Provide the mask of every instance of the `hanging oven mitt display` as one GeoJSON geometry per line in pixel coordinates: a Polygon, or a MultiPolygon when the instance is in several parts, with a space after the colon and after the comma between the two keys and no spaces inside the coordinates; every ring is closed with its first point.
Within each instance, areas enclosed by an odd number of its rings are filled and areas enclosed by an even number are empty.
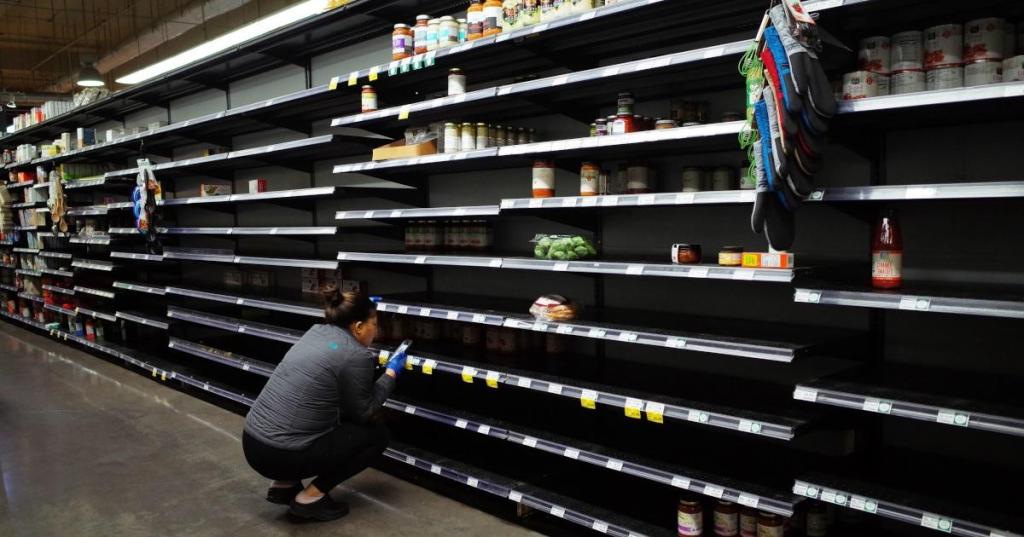
{"type": "Polygon", "coordinates": [[[806,13],[798,0],[784,0],[768,10],[751,49],[741,65],[741,72],[747,77],[748,105],[753,101],[750,135],[741,140],[741,147],[752,148],[751,160],[757,180],[757,193],[751,218],[752,229],[757,233],[765,233],[773,250],[788,250],[795,239],[794,214],[805,197],[814,190],[814,174],[819,171],[829,120],[835,113],[836,107],[832,91],[815,51],[821,44],[816,24],[806,13]],[[759,63],[763,73],[760,95],[751,94],[751,68],[759,63]],[[759,62],[749,61],[752,56],[759,62]]]}
{"type": "MultiPolygon", "coordinates": [[[[52,226],[52,231],[56,234],[68,232],[68,225],[66,219],[66,200],[60,175],[56,170],[52,170],[49,175],[48,195],[47,204],[51,216],[52,226]]],[[[39,176],[46,177],[45,173],[39,176]]]]}
{"type": "Polygon", "coordinates": [[[136,184],[132,192],[133,210],[136,229],[145,237],[148,254],[160,255],[162,250],[157,233],[155,218],[156,199],[159,197],[161,188],[154,175],[150,161],[146,159],[137,159],[138,169],[136,184]]]}

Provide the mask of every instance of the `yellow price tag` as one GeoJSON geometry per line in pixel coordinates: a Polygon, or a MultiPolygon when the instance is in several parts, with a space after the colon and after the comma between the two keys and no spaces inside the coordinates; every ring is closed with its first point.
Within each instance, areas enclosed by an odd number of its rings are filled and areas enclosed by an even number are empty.
{"type": "Polygon", "coordinates": [[[340,81],[340,77],[336,76],[330,80],[329,85],[329,90],[332,91],[336,90],[338,86],[340,81]]]}
{"type": "Polygon", "coordinates": [[[664,405],[660,403],[650,402],[650,401],[646,403],[645,412],[647,420],[655,423],[664,424],[664,405]]]}
{"type": "Polygon", "coordinates": [[[411,105],[403,105],[399,111],[398,120],[406,120],[409,118],[411,105]]]}
{"type": "Polygon", "coordinates": [[[413,361],[409,358],[407,358],[405,362],[405,369],[411,371],[414,369],[414,365],[413,361]]]}
{"type": "Polygon", "coordinates": [[[167,380],[167,376],[166,372],[162,372],[161,375],[161,379],[162,381],[166,381],[167,380]]]}
{"type": "Polygon", "coordinates": [[[426,375],[432,375],[434,368],[436,365],[436,361],[432,360],[425,360],[422,365],[422,373],[426,375]]]}
{"type": "Polygon", "coordinates": [[[627,417],[634,419],[641,419],[641,410],[644,406],[642,401],[632,398],[627,398],[625,405],[624,412],[627,417]]]}
{"type": "Polygon", "coordinates": [[[348,86],[354,86],[357,84],[358,80],[358,71],[353,71],[355,72],[351,72],[348,78],[348,86]]]}
{"type": "Polygon", "coordinates": [[[499,373],[497,372],[491,371],[486,374],[486,385],[491,388],[497,389],[499,380],[499,373]]]}
{"type": "Polygon", "coordinates": [[[388,361],[389,355],[390,354],[386,351],[381,350],[379,354],[378,359],[379,364],[382,365],[386,364],[388,361]]]}
{"type": "Polygon", "coordinates": [[[157,376],[157,369],[153,368],[151,376],[154,378],[158,377],[157,376]]]}
{"type": "Polygon", "coordinates": [[[380,67],[375,65],[370,68],[369,75],[369,81],[376,81],[378,78],[379,68],[380,67]]]}
{"type": "Polygon", "coordinates": [[[467,383],[473,383],[475,376],[477,372],[474,368],[467,366],[463,368],[461,376],[463,381],[467,383]]]}
{"type": "Polygon", "coordinates": [[[581,407],[589,409],[596,409],[596,402],[598,398],[597,392],[592,390],[583,390],[580,399],[581,407]]]}

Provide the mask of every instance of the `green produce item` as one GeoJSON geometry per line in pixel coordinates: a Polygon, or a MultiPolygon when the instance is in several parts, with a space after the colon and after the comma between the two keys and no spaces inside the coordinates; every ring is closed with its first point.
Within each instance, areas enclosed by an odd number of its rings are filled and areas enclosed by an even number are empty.
{"type": "Polygon", "coordinates": [[[583,237],[579,236],[575,236],[571,239],[573,247],[583,246],[587,244],[587,242],[583,237]]]}
{"type": "Polygon", "coordinates": [[[548,254],[548,248],[542,246],[538,244],[534,250],[534,254],[536,258],[546,258],[548,254]]]}
{"type": "Polygon", "coordinates": [[[586,247],[588,250],[589,255],[594,256],[598,255],[597,254],[596,248],[592,245],[588,243],[586,247]]]}
{"type": "Polygon", "coordinates": [[[552,246],[553,240],[549,237],[545,237],[541,239],[536,243],[540,246],[542,246],[546,249],[550,248],[551,244],[552,246]]]}
{"type": "Polygon", "coordinates": [[[571,236],[561,235],[544,235],[538,234],[532,241],[534,245],[534,257],[540,259],[563,260],[571,261],[590,258],[597,256],[597,250],[584,236],[578,235],[571,236]]]}
{"type": "Polygon", "coordinates": [[[563,251],[553,251],[550,255],[550,259],[559,260],[566,260],[567,256],[565,252],[563,251]]]}
{"type": "Polygon", "coordinates": [[[589,249],[584,245],[574,247],[573,251],[575,255],[582,259],[587,257],[591,254],[589,249]]]}

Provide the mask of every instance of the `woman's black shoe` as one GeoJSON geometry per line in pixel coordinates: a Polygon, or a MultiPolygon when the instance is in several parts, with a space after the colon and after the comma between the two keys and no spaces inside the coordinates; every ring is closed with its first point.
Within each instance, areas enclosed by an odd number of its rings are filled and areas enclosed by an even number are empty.
{"type": "Polygon", "coordinates": [[[266,500],[272,503],[284,505],[289,505],[296,495],[303,490],[303,486],[301,484],[297,484],[290,487],[270,487],[267,492],[266,496],[266,500]]]}
{"type": "Polygon", "coordinates": [[[329,494],[325,494],[322,498],[312,503],[307,504],[303,504],[293,500],[290,505],[289,513],[297,517],[322,521],[336,520],[345,516],[349,513],[349,505],[343,502],[337,502],[332,499],[329,494]]]}

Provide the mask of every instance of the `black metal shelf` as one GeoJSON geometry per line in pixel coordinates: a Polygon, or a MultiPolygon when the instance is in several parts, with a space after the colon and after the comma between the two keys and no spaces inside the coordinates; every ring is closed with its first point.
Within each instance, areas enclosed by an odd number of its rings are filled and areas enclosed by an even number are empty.
{"type": "MultiPolygon", "coordinates": [[[[307,226],[305,227],[160,227],[156,228],[158,234],[171,235],[217,235],[240,236],[260,236],[264,235],[279,236],[290,236],[333,235],[337,233],[337,226],[307,226]]],[[[134,228],[109,228],[107,232],[113,235],[138,235],[138,230],[134,228]]]]}
{"type": "Polygon", "coordinates": [[[111,272],[120,267],[111,262],[102,261],[90,259],[84,259],[80,258],[72,261],[72,267],[79,269],[106,272],[111,272]]]}
{"type": "Polygon", "coordinates": [[[1024,289],[1011,287],[998,287],[974,284],[969,286],[952,284],[907,282],[901,290],[881,290],[861,285],[836,283],[798,282],[793,301],[800,303],[885,309],[908,311],[1022,319],[1024,315],[1024,289]]]}
{"type": "Polygon", "coordinates": [[[107,299],[114,299],[116,295],[114,291],[94,288],[85,286],[75,285],[73,291],[77,293],[80,293],[107,299]]]}
{"type": "MultiPolygon", "coordinates": [[[[68,295],[75,295],[76,289],[46,284],[42,284],[42,289],[61,294],[68,295]]],[[[14,290],[13,288],[8,290],[14,290]]]]}
{"type": "Polygon", "coordinates": [[[800,500],[787,492],[770,492],[759,486],[746,483],[739,483],[727,477],[713,476],[701,471],[639,459],[634,455],[579,441],[553,435],[548,433],[505,424],[453,409],[447,409],[401,398],[392,398],[385,403],[386,407],[399,412],[512,443],[592,465],[674,487],[678,489],[736,503],[787,517],[792,516],[795,503],[800,500]]]}
{"type": "Polygon", "coordinates": [[[1024,181],[993,181],[989,182],[963,182],[893,185],[821,188],[812,191],[806,200],[812,202],[877,202],[978,199],[1017,198],[1024,197],[1024,181]]]}
{"type": "Polygon", "coordinates": [[[158,318],[153,314],[134,311],[122,311],[120,310],[116,312],[116,317],[127,321],[162,330],[167,330],[170,325],[166,322],[158,318]]]}
{"type": "Polygon", "coordinates": [[[265,377],[269,377],[276,367],[272,364],[250,358],[234,353],[223,351],[215,348],[174,337],[169,338],[168,347],[175,350],[214,362],[229,366],[265,377]]]}
{"type": "Polygon", "coordinates": [[[266,339],[292,344],[297,342],[302,335],[303,331],[219,315],[173,306],[169,306],[167,314],[169,318],[176,319],[191,323],[242,334],[247,334],[266,339]]]}
{"type": "Polygon", "coordinates": [[[319,319],[323,319],[324,313],[322,305],[309,301],[288,300],[275,297],[246,295],[226,290],[199,289],[182,287],[178,285],[165,287],[166,294],[260,309],[294,314],[319,319]]]}
{"type": "MultiPolygon", "coordinates": [[[[257,193],[230,194],[215,196],[203,196],[165,199],[158,201],[157,206],[164,208],[172,208],[186,206],[250,202],[288,202],[292,200],[299,200],[332,197],[341,187],[326,186],[320,187],[263,192],[257,193]]],[[[119,202],[107,205],[108,210],[131,209],[133,202],[119,202]]]]}
{"type": "Polygon", "coordinates": [[[416,468],[526,506],[598,532],[619,537],[668,537],[674,533],[645,523],[629,519],[619,514],[608,512],[521,482],[516,482],[476,468],[417,449],[393,442],[383,453],[386,457],[416,468]]]}
{"type": "Polygon", "coordinates": [[[187,248],[176,248],[164,247],[163,260],[173,260],[251,265],[278,266],[300,268],[337,269],[338,261],[334,260],[282,258],[251,256],[239,256],[230,251],[222,250],[187,248]]]}
{"type": "Polygon", "coordinates": [[[156,254],[150,254],[130,252],[112,251],[110,253],[110,257],[116,259],[125,259],[137,261],[144,261],[161,262],[164,260],[164,256],[156,254]]]}
{"type": "Polygon", "coordinates": [[[75,313],[78,314],[89,317],[96,318],[112,322],[116,322],[117,318],[114,314],[104,312],[80,306],[75,308],[75,313]]]}
{"type": "Polygon", "coordinates": [[[165,286],[158,286],[150,284],[122,281],[114,281],[112,286],[117,289],[121,289],[148,294],[159,295],[164,295],[166,291],[165,286]]]}
{"type": "Polygon", "coordinates": [[[19,292],[17,296],[20,298],[39,303],[44,303],[45,301],[43,297],[38,295],[31,294],[26,292],[19,292]]]}
{"type": "Polygon", "coordinates": [[[1015,406],[1019,381],[1011,377],[983,377],[965,372],[891,366],[844,373],[797,384],[794,393],[794,399],[866,412],[905,418],[955,427],[1024,437],[1024,409],[1015,406]]]}

